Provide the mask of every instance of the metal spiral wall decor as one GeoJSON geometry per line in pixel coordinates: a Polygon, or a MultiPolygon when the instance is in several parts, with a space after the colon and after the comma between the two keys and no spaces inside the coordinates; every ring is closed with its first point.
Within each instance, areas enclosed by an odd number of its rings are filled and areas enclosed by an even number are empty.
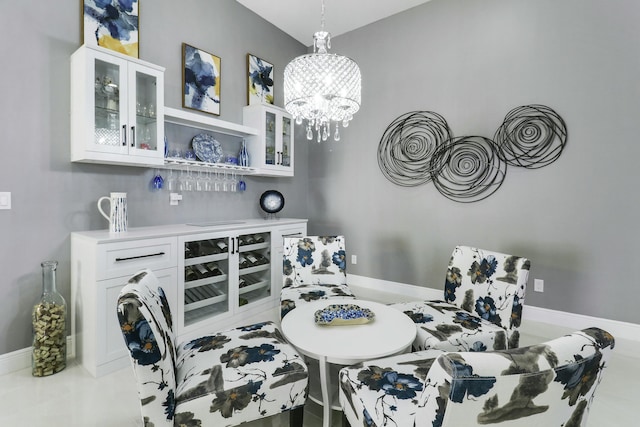
{"type": "Polygon", "coordinates": [[[383,135],[378,148],[378,163],[383,174],[392,182],[401,186],[417,186],[428,182],[431,178],[432,172],[430,159],[433,154],[443,143],[452,138],[452,133],[445,119],[437,113],[426,111],[418,111],[404,114],[395,119],[387,128],[383,135]]]}
{"type": "Polygon", "coordinates": [[[440,193],[451,200],[459,202],[469,203],[484,199],[494,193],[501,186],[506,175],[507,164],[501,155],[499,147],[490,139],[479,136],[466,136],[453,138],[441,146],[433,155],[431,159],[432,180],[435,186],[440,193]]]}
{"type": "Polygon", "coordinates": [[[510,111],[505,118],[503,123],[496,132],[494,139],[497,144],[501,146],[505,159],[509,165],[533,169],[544,167],[558,159],[565,146],[567,138],[567,131],[565,123],[555,111],[548,107],[541,105],[530,105],[516,108],[510,111]]]}
{"type": "Polygon", "coordinates": [[[509,112],[495,134],[493,140],[482,136],[472,136],[454,137],[445,119],[437,113],[428,111],[418,111],[406,113],[395,119],[385,130],[378,147],[378,164],[384,176],[390,181],[401,186],[416,186],[432,181],[437,190],[444,196],[456,202],[469,203],[482,200],[495,193],[502,184],[506,176],[507,165],[532,169],[540,168],[552,163],[559,158],[567,142],[567,128],[561,117],[551,108],[541,105],[529,105],[515,108],[509,112]]]}

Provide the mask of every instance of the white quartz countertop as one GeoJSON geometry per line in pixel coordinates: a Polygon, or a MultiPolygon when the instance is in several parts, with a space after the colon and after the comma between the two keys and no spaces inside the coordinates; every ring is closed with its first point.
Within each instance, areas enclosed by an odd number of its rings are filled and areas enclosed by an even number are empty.
{"type": "Polygon", "coordinates": [[[264,227],[276,227],[294,224],[306,223],[308,219],[280,218],[274,219],[247,219],[225,220],[200,221],[191,223],[141,227],[130,227],[126,232],[116,233],[110,233],[108,229],[90,231],[72,232],[72,236],[76,238],[85,238],[98,241],[98,243],[107,243],[120,241],[135,240],[143,238],[152,238],[213,232],[231,230],[246,230],[264,227]]]}

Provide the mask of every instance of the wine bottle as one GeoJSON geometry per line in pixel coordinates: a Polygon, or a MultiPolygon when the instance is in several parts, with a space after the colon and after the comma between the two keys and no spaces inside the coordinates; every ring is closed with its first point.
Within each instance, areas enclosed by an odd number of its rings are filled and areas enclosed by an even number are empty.
{"type": "Polygon", "coordinates": [[[239,268],[246,268],[251,266],[251,263],[241,254],[239,254],[239,268]]]}
{"type": "Polygon", "coordinates": [[[255,254],[251,252],[247,252],[246,254],[246,258],[252,266],[258,265],[258,259],[255,254]]]}
{"type": "Polygon", "coordinates": [[[222,239],[216,241],[216,245],[220,250],[221,253],[227,252],[228,250],[228,246],[226,242],[222,239]]]}
{"type": "Polygon", "coordinates": [[[246,245],[250,245],[256,243],[254,237],[250,235],[247,235],[242,237],[246,238],[245,239],[245,243],[246,245]]]}
{"type": "Polygon", "coordinates": [[[243,288],[247,286],[248,286],[248,284],[246,280],[242,277],[239,280],[239,288],[243,288]]]}
{"type": "Polygon", "coordinates": [[[185,281],[190,281],[197,280],[199,279],[198,275],[195,271],[191,266],[187,266],[186,268],[185,266],[185,281]]]}
{"type": "Polygon", "coordinates": [[[210,274],[209,271],[204,265],[200,264],[198,264],[194,265],[196,273],[201,277],[199,278],[204,278],[209,277],[210,274]]]}
{"type": "Polygon", "coordinates": [[[222,275],[223,273],[218,266],[219,265],[215,262],[210,262],[206,264],[206,267],[209,272],[209,276],[215,276],[222,275]]]}
{"type": "Polygon", "coordinates": [[[258,234],[254,235],[255,243],[263,243],[265,240],[263,236],[264,235],[258,234]]]}

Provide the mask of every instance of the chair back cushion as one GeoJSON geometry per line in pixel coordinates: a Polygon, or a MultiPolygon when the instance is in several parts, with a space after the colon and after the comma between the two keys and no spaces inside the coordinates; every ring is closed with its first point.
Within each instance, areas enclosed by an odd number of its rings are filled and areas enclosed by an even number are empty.
{"type": "Polygon", "coordinates": [[[445,279],[444,294],[445,301],[492,322],[508,330],[516,329],[520,326],[525,293],[530,269],[530,261],[526,258],[465,246],[457,246],[453,251],[445,279]]]}
{"type": "Polygon", "coordinates": [[[172,319],[167,299],[154,274],[149,270],[143,270],[132,277],[120,293],[118,300],[117,313],[125,343],[130,354],[138,389],[144,424],[163,425],[173,425],[173,420],[175,405],[176,379],[175,370],[176,362],[175,339],[172,327],[172,319]]]}
{"type": "Polygon", "coordinates": [[[305,236],[301,237],[284,237],[283,288],[292,286],[326,284],[331,285],[339,285],[346,284],[346,257],[344,236],[305,236]]]}
{"type": "Polygon", "coordinates": [[[614,338],[607,332],[597,328],[590,328],[541,344],[522,348],[491,352],[459,352],[445,353],[438,358],[429,371],[417,406],[416,425],[436,427],[496,424],[508,426],[559,426],[572,427],[585,426],[593,396],[614,345],[614,338]]]}

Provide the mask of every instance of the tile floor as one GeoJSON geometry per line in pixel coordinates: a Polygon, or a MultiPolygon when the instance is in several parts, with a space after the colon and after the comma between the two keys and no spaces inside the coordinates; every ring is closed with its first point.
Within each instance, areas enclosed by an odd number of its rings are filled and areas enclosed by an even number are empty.
{"type": "MultiPolygon", "coordinates": [[[[30,368],[0,377],[0,426],[59,427],[93,426],[98,427],[131,427],[142,426],[138,408],[138,400],[131,369],[127,368],[96,379],[72,360],[65,370],[50,377],[32,378],[30,368]]],[[[640,343],[633,341],[617,340],[614,354],[595,397],[589,420],[589,426],[599,427],[635,426],[640,410],[634,390],[640,389],[640,376],[632,366],[640,362],[640,343]]],[[[521,345],[527,345],[548,340],[572,331],[566,328],[541,323],[524,321],[521,345]]],[[[321,408],[310,401],[305,412],[305,427],[321,427],[321,408]]],[[[288,416],[277,416],[246,424],[247,427],[288,426],[288,416]]],[[[381,293],[357,293],[360,297],[388,303],[402,301],[402,297],[381,293]]],[[[340,413],[334,412],[334,426],[340,425],[340,413]]]]}

